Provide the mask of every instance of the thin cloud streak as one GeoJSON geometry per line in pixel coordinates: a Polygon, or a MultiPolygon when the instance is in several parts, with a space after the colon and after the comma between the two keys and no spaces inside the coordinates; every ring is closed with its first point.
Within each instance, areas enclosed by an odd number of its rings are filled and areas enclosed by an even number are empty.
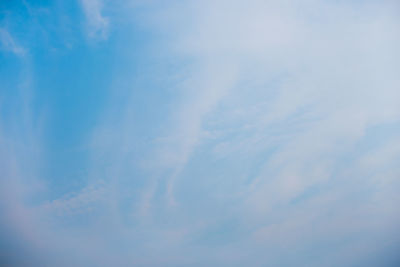
{"type": "Polygon", "coordinates": [[[24,48],[17,44],[13,37],[10,34],[6,29],[2,28],[0,28],[0,39],[1,49],[7,51],[11,52],[17,55],[18,56],[22,56],[26,54],[26,50],[24,48]]]}
{"type": "Polygon", "coordinates": [[[88,33],[89,37],[99,39],[107,39],[109,32],[109,25],[110,23],[108,18],[103,16],[102,14],[103,2],[100,0],[80,0],[87,22],[88,33]]]}

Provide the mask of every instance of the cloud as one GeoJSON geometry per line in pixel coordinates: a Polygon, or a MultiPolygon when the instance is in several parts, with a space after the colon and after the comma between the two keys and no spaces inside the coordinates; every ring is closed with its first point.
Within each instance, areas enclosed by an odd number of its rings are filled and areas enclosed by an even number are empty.
{"type": "MultiPolygon", "coordinates": [[[[330,219],[300,220],[290,214],[296,202],[326,194],[336,194],[327,204],[326,209],[331,210],[340,218],[354,218],[350,213],[341,214],[339,196],[347,198],[347,204],[372,216],[386,205],[398,201],[392,193],[388,194],[377,210],[366,209],[375,194],[382,194],[381,189],[372,194],[362,193],[370,184],[369,178],[359,173],[363,168],[344,164],[360,157],[359,145],[375,141],[367,135],[373,129],[397,124],[400,113],[397,102],[399,81],[396,72],[400,56],[396,48],[400,41],[396,33],[399,22],[391,10],[393,3],[335,3],[327,1],[312,1],[302,4],[287,1],[280,3],[249,1],[244,4],[238,1],[204,1],[200,4],[192,2],[172,10],[160,24],[162,31],[170,31],[174,39],[169,45],[177,57],[191,57],[193,70],[179,86],[184,100],[175,106],[172,122],[161,149],[156,152],[159,165],[174,169],[167,178],[170,198],[184,206],[200,206],[207,211],[197,211],[199,219],[210,214],[218,201],[222,201],[221,206],[229,211],[229,203],[240,203],[233,213],[242,214],[254,228],[260,227],[280,214],[279,209],[287,207],[287,217],[279,221],[279,227],[286,224],[304,229],[300,224],[325,226],[330,219]],[[359,189],[364,205],[355,201],[353,185],[359,189]],[[189,194],[195,194],[197,198],[188,202],[189,194]],[[204,194],[196,194],[200,187],[204,194]],[[209,150],[218,152],[214,156],[209,150]]],[[[364,224],[362,220],[354,222],[356,226],[379,234],[380,223],[385,224],[390,220],[382,219],[375,225],[364,224]]],[[[265,238],[270,245],[291,236],[290,231],[282,230],[273,238],[265,238]]],[[[378,173],[385,167],[376,166],[374,179],[391,180],[390,176],[378,173]]],[[[333,229],[326,234],[327,240],[334,231],[356,231],[345,224],[342,229],[333,229]]],[[[311,213],[322,213],[322,207],[304,206],[311,213]]],[[[385,163],[399,156],[386,154],[385,163]]],[[[310,227],[303,235],[312,234],[310,227]]],[[[224,215],[219,213],[218,218],[223,221],[224,215]]],[[[293,236],[299,243],[300,237],[293,236]]]]}
{"type": "Polygon", "coordinates": [[[88,214],[95,211],[96,207],[98,209],[100,203],[104,202],[104,198],[106,197],[106,187],[100,182],[95,185],[90,185],[85,188],[83,188],[81,192],[71,195],[67,195],[44,204],[41,207],[45,212],[54,215],[62,217],[67,216],[73,216],[77,214],[88,214]]]}
{"type": "Polygon", "coordinates": [[[1,50],[12,52],[18,56],[22,56],[26,54],[26,50],[22,47],[16,43],[14,39],[6,29],[2,28],[0,28],[0,45],[1,50]]]}
{"type": "MultiPolygon", "coordinates": [[[[391,207],[399,200],[389,188],[372,186],[376,180],[396,186],[392,178],[399,174],[398,169],[379,164],[366,171],[365,166],[357,163],[365,154],[379,152],[376,129],[397,125],[400,112],[397,102],[399,81],[396,72],[400,56],[396,47],[400,40],[396,32],[399,22],[391,8],[393,3],[341,3],[326,1],[309,1],[301,4],[291,0],[277,3],[261,1],[204,1],[197,3],[193,1],[159,10],[150,18],[152,27],[165,37],[157,48],[170,54],[184,66],[174,89],[175,94],[163,128],[145,150],[144,157],[136,156],[135,135],[135,99],[125,105],[126,113],[119,128],[112,122],[105,122],[101,129],[108,129],[107,134],[96,134],[96,143],[100,144],[103,157],[100,166],[111,163],[110,174],[118,185],[131,172],[132,182],[139,180],[145,185],[135,191],[144,198],[134,198],[131,213],[147,225],[140,229],[158,234],[146,236],[146,241],[153,240],[169,231],[185,229],[183,237],[166,250],[155,244],[161,258],[164,251],[187,254],[182,258],[168,258],[169,262],[194,262],[198,264],[225,265],[241,262],[258,266],[270,261],[272,265],[289,266],[295,264],[289,260],[299,258],[305,265],[318,266],[339,263],[346,265],[359,262],[373,251],[380,254],[371,240],[376,237],[381,242],[391,234],[381,228],[394,229],[399,219],[391,207]],[[300,255],[314,255],[317,249],[320,256],[314,259],[305,259],[300,255]],[[139,175],[131,169],[150,166],[139,175]],[[351,236],[348,244],[339,245],[345,236],[351,236]],[[359,249],[351,256],[351,244],[359,249]],[[328,245],[317,248],[318,244],[331,240],[328,245]],[[184,246],[192,241],[193,247],[184,246]],[[383,172],[387,167],[391,174],[383,172]]],[[[379,156],[383,162],[393,162],[399,155],[396,149],[379,156]]],[[[388,138],[386,146],[393,147],[397,141],[388,138]]],[[[398,241],[394,238],[389,243],[394,248],[398,241]]]]}
{"type": "MultiPolygon", "coordinates": [[[[38,176],[38,170],[41,164],[41,154],[40,124],[37,119],[33,117],[30,107],[28,92],[30,88],[23,87],[29,83],[24,76],[22,83],[22,88],[15,88],[15,90],[20,90],[22,97],[16,103],[19,108],[18,112],[7,111],[7,106],[2,102],[0,106],[1,114],[8,114],[8,118],[0,117],[0,221],[0,232],[4,238],[0,243],[0,245],[4,251],[0,256],[0,260],[2,264],[10,264],[14,266],[26,266],[30,264],[35,265],[42,262],[41,255],[37,254],[49,246],[43,241],[41,236],[43,228],[34,211],[27,203],[38,194],[43,193],[45,187],[43,182],[38,176]]],[[[2,100],[5,95],[1,94],[2,100]]]]}
{"type": "MultiPolygon", "coordinates": [[[[172,61],[179,67],[170,68],[170,62],[151,65],[150,79],[160,81],[155,86],[148,81],[139,86],[134,73],[125,65],[116,67],[112,74],[117,76],[110,89],[115,95],[122,94],[121,84],[125,84],[131,96],[123,99],[111,97],[101,120],[86,143],[91,155],[88,167],[87,184],[75,192],[44,201],[33,207],[27,207],[21,199],[11,202],[6,218],[26,222],[38,232],[30,237],[32,230],[23,225],[18,231],[32,239],[28,246],[39,247],[40,255],[52,261],[68,258],[65,266],[163,266],[167,265],[214,266],[355,266],[370,261],[383,262],[384,258],[397,258],[389,253],[397,249],[400,241],[396,234],[400,219],[397,211],[400,168],[396,164],[400,156],[399,143],[399,85],[400,39],[397,33],[400,23],[395,10],[396,4],[389,1],[367,3],[331,1],[206,1],[200,2],[171,3],[169,7],[156,7],[149,4],[150,11],[140,22],[155,36],[145,56],[162,53],[158,62],[172,61]],[[168,102],[167,107],[154,105],[152,97],[168,102]],[[46,236],[46,242],[37,244],[38,236],[46,236]],[[153,114],[162,109],[160,118],[153,114]],[[171,72],[177,77],[171,82],[171,72]]],[[[97,1],[82,1],[92,36],[106,37],[108,21],[101,14],[101,3],[97,1]]],[[[14,174],[23,169],[7,162],[4,169],[12,181],[18,180],[14,174]]],[[[129,42],[123,56],[125,60],[136,53],[129,42]]],[[[14,143],[9,141],[0,142],[4,158],[12,158],[4,145],[14,143]]],[[[22,189],[28,184],[13,185],[4,179],[5,188],[22,189]]],[[[24,199],[29,193],[19,193],[24,199]]]]}
{"type": "MultiPolygon", "coordinates": [[[[207,123],[206,119],[222,122],[227,120],[223,117],[226,113],[232,123],[246,123],[246,127],[251,127],[242,143],[254,143],[263,131],[267,144],[269,128],[288,135],[291,125],[296,122],[299,133],[294,132],[285,149],[279,152],[288,163],[295,162],[291,157],[298,157],[297,153],[312,157],[321,151],[328,151],[333,155],[337,145],[335,140],[354,142],[359,139],[367,128],[377,124],[394,122],[399,113],[397,106],[391,99],[396,99],[398,82],[394,72],[398,56],[394,44],[399,42],[394,29],[398,22],[392,17],[385,17],[388,11],[384,8],[373,11],[374,5],[356,6],[318,1],[302,5],[286,2],[279,4],[251,1],[244,5],[239,2],[224,1],[210,2],[205,1],[198,5],[194,3],[188,5],[185,12],[176,12],[182,15],[172,27],[179,32],[175,45],[178,54],[193,57],[198,68],[183,89],[183,94],[190,94],[178,112],[176,120],[177,129],[171,133],[179,140],[177,145],[171,141],[172,153],[164,158],[174,158],[177,152],[184,158],[195,148],[185,140],[198,140],[201,132],[214,129],[204,129],[207,123]],[[235,122],[234,114],[240,108],[244,122],[235,122]],[[222,114],[218,111],[210,113],[220,103],[226,107],[222,114]],[[363,9],[363,17],[355,17],[355,7],[363,9]],[[201,107],[203,93],[206,99],[204,113],[201,107]],[[375,43],[367,42],[368,36],[374,36],[375,43]],[[208,76],[203,76],[202,71],[212,73],[208,76]],[[234,77],[225,82],[222,77],[234,77]]],[[[235,140],[227,146],[233,149],[237,144],[235,140]]]]}
{"type": "Polygon", "coordinates": [[[106,39],[108,38],[109,30],[109,18],[102,16],[102,10],[103,2],[100,0],[80,0],[82,7],[86,17],[87,23],[88,33],[89,37],[93,38],[106,39]]]}

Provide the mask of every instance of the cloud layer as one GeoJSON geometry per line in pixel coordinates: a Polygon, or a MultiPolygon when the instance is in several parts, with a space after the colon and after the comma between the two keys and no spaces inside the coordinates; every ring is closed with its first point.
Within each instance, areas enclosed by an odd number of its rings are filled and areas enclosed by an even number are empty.
{"type": "MultiPolygon", "coordinates": [[[[400,260],[396,254],[400,241],[397,236],[399,223],[400,149],[400,80],[397,75],[400,65],[399,5],[394,1],[245,1],[172,1],[169,5],[155,1],[147,3],[136,1],[128,5],[117,1],[105,18],[102,1],[81,1],[80,5],[86,17],[88,36],[99,37],[111,46],[113,61],[107,62],[110,79],[107,96],[93,125],[79,140],[86,154],[84,176],[76,186],[71,179],[69,190],[56,191],[57,177],[49,179],[40,178],[50,163],[45,151],[57,149],[43,141],[35,111],[19,117],[11,113],[15,120],[29,122],[26,130],[15,128],[19,135],[10,134],[11,125],[6,122],[0,123],[1,218],[0,233],[11,232],[1,247],[9,247],[2,259],[23,266],[202,266],[393,266],[400,260]],[[15,252],[24,251],[23,260],[18,261],[15,252]]],[[[2,30],[0,36],[4,49],[21,55],[22,48],[16,45],[8,31],[2,30]]],[[[96,53],[99,64],[105,59],[96,53]]],[[[33,83],[29,90],[39,91],[33,83]]]]}

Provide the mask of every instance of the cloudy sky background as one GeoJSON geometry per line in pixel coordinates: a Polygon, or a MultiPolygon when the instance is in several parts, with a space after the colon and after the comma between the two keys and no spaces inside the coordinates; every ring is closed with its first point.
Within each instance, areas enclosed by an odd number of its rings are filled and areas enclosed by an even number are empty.
{"type": "Polygon", "coordinates": [[[0,1],[0,266],[361,266],[398,266],[400,243],[400,5],[397,0],[281,0],[125,1],[121,0],[31,1],[0,1]]]}

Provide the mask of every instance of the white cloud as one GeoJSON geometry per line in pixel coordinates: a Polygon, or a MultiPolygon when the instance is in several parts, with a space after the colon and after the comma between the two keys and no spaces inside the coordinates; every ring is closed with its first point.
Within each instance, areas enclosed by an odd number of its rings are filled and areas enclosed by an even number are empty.
{"type": "Polygon", "coordinates": [[[93,38],[106,39],[108,38],[109,30],[109,18],[102,16],[102,10],[103,2],[100,0],[80,0],[82,7],[86,17],[87,23],[88,33],[89,37],[93,38]]]}
{"type": "MultiPolygon", "coordinates": [[[[399,241],[393,235],[400,219],[396,210],[399,169],[395,165],[400,155],[398,138],[384,138],[374,135],[374,130],[397,123],[400,116],[398,71],[400,67],[399,36],[396,32],[400,24],[390,2],[362,4],[324,1],[189,1],[158,12],[156,22],[150,17],[152,28],[168,36],[154,48],[169,52],[175,60],[186,64],[180,80],[174,86],[175,97],[164,119],[165,129],[157,131],[150,141],[136,140],[136,130],[140,123],[134,111],[135,99],[126,100],[123,115],[111,113],[94,132],[90,147],[93,155],[88,178],[88,186],[79,193],[57,199],[37,209],[46,214],[43,218],[57,214],[64,218],[90,214],[89,208],[98,208],[100,215],[81,227],[57,225],[43,232],[53,237],[47,245],[63,241],[56,251],[67,247],[69,255],[81,255],[80,264],[109,265],[118,261],[119,265],[168,265],[231,266],[235,264],[261,266],[268,262],[275,266],[305,265],[310,266],[344,266],[359,262],[365,256],[380,252],[372,241],[394,245],[399,241]],[[300,259],[300,263],[290,261],[300,259]]],[[[97,1],[82,1],[92,36],[107,37],[108,20],[101,15],[101,3],[97,1]]],[[[111,102],[111,110],[121,105],[121,101],[111,102]]]]}
{"type": "MultiPolygon", "coordinates": [[[[278,3],[259,1],[247,1],[245,5],[239,1],[203,1],[199,3],[193,2],[173,13],[177,22],[170,25],[176,39],[174,45],[177,55],[193,57],[196,65],[194,73],[182,90],[184,94],[190,95],[177,113],[176,125],[171,134],[178,141],[171,141],[169,151],[164,158],[179,158],[178,153],[187,162],[204,129],[205,119],[226,121],[218,111],[211,113],[220,102],[228,108],[241,109],[249,116],[242,115],[247,124],[254,128],[243,138],[259,138],[260,132],[268,130],[280,123],[281,133],[292,136],[285,144],[286,148],[278,153],[287,164],[303,165],[306,161],[319,163],[318,158],[321,153],[327,153],[334,157],[339,157],[336,151],[342,149],[361,138],[368,127],[378,124],[394,122],[399,115],[397,104],[399,82],[394,71],[399,68],[398,64],[400,56],[396,48],[399,40],[395,30],[399,23],[388,10],[388,5],[378,8],[376,4],[367,5],[331,3],[327,1],[311,1],[304,3],[285,1],[278,3]],[[290,123],[296,123],[300,132],[288,133],[290,123]],[[253,88],[252,79],[264,85],[264,90],[253,88]],[[287,121],[300,112],[304,112],[304,116],[287,121]],[[244,100],[250,101],[248,106],[243,106],[244,100]],[[253,109],[253,104],[259,104],[258,110],[253,109]],[[232,77],[224,82],[223,77],[232,77]],[[363,15],[357,15],[360,8],[363,15]],[[271,84],[278,78],[278,84],[271,84]],[[207,77],[202,73],[211,73],[207,77]]],[[[235,118],[230,116],[235,110],[224,111],[234,123],[235,118]]],[[[271,136],[266,132],[264,137],[266,144],[271,136]]],[[[231,148],[237,146],[236,142],[224,145],[231,148]]],[[[161,26],[168,29],[168,21],[161,26]]],[[[182,164],[177,163],[177,169],[182,169],[182,164]]],[[[253,143],[249,139],[240,142],[253,143]]]]}
{"type": "MultiPolygon", "coordinates": [[[[347,204],[332,199],[326,208],[332,210],[340,220],[353,219],[353,214],[340,212],[341,205],[348,205],[372,217],[379,216],[385,205],[396,202],[397,197],[386,188],[374,187],[375,193],[360,195],[366,202],[360,204],[352,197],[358,189],[362,191],[369,187],[371,180],[359,173],[363,167],[345,164],[349,157],[360,157],[357,146],[362,142],[371,142],[366,135],[371,129],[397,123],[400,116],[398,71],[400,61],[398,28],[400,24],[393,9],[397,8],[393,2],[343,3],[326,1],[286,2],[251,1],[201,1],[178,6],[160,24],[162,31],[170,31],[173,40],[169,44],[176,56],[193,59],[192,70],[181,88],[184,101],[176,106],[168,136],[156,160],[161,166],[167,165],[174,170],[168,179],[170,197],[185,206],[186,199],[179,197],[179,192],[195,192],[199,186],[203,186],[204,199],[193,201],[198,205],[205,204],[208,198],[229,202],[229,198],[242,204],[235,211],[248,219],[250,225],[262,225],[267,218],[278,216],[278,207],[291,207],[293,201],[307,196],[308,192],[322,190],[319,194],[331,194],[331,190],[347,199],[347,204]],[[225,174],[220,174],[197,159],[198,154],[210,157],[209,149],[214,147],[225,162],[225,174]],[[374,211],[366,209],[375,194],[384,195],[380,190],[389,193],[374,211]],[[249,171],[242,174],[231,172],[229,168],[237,169],[236,164],[249,165],[249,171]],[[200,175],[190,171],[194,164],[201,164],[200,175]],[[270,155],[262,162],[262,152],[271,150],[270,155]]],[[[388,224],[396,225],[397,219],[391,223],[385,219],[386,213],[374,226],[357,219],[352,226],[332,226],[326,238],[336,231],[353,232],[359,226],[365,235],[370,231],[379,235],[379,226],[388,224]]],[[[390,175],[384,174],[382,166],[375,166],[376,179],[389,181],[394,186],[393,177],[399,175],[398,170],[390,175]]],[[[279,227],[303,227],[289,214],[285,221],[279,221],[279,227]]],[[[272,244],[289,235],[286,230],[275,233],[276,239],[265,239],[272,244]]],[[[398,152],[379,156],[385,161],[392,161],[399,156],[398,152]]],[[[323,213],[323,207],[307,206],[311,213],[323,213]]],[[[330,219],[321,219],[317,224],[323,229],[330,219]]],[[[312,228],[306,228],[304,235],[312,234],[312,228]]],[[[314,223],[306,220],[304,223],[307,227],[314,223]]]]}
{"type": "Polygon", "coordinates": [[[24,48],[17,44],[13,37],[10,34],[6,29],[2,28],[0,28],[0,49],[3,50],[11,52],[19,56],[22,56],[26,54],[26,50],[24,48]]]}
{"type": "Polygon", "coordinates": [[[67,195],[49,202],[41,205],[40,209],[49,214],[61,217],[65,217],[77,215],[82,214],[89,214],[97,210],[103,208],[99,205],[105,202],[105,198],[107,195],[107,191],[106,187],[103,183],[99,182],[96,184],[91,184],[84,188],[79,193],[75,193],[71,195],[67,195]]]}

